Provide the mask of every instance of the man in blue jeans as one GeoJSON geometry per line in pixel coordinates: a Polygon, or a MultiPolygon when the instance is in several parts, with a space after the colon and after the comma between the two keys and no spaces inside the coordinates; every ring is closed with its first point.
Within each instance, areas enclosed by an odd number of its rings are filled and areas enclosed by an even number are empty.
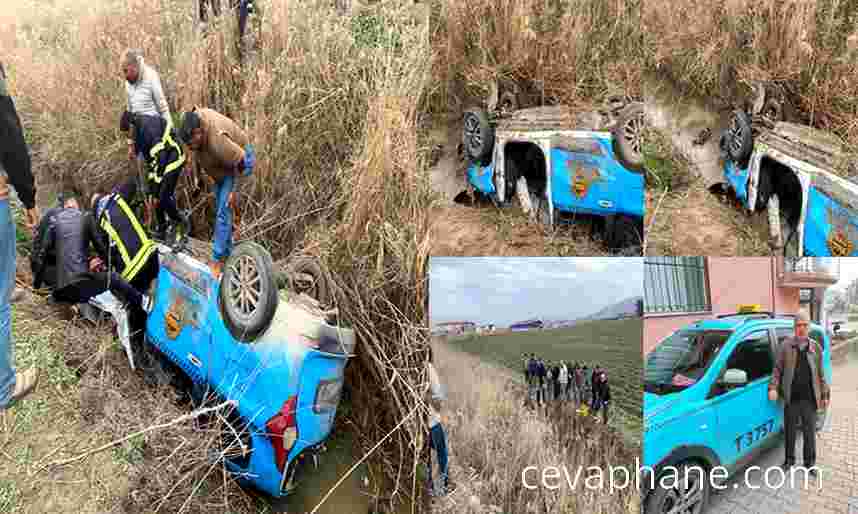
{"type": "Polygon", "coordinates": [[[24,138],[23,129],[13,101],[8,92],[5,70],[0,62],[0,143],[0,217],[0,413],[4,412],[11,404],[27,395],[37,386],[38,370],[34,369],[16,373],[13,364],[13,344],[11,338],[11,312],[10,301],[15,285],[16,259],[16,232],[9,201],[9,183],[13,186],[25,208],[27,226],[31,231],[36,225],[40,216],[35,205],[36,185],[32,174],[30,155],[24,138]]]}
{"type": "Polygon", "coordinates": [[[184,114],[180,134],[181,141],[188,146],[192,159],[206,172],[211,184],[215,186],[216,204],[216,211],[214,231],[213,254],[210,266],[214,275],[220,278],[224,261],[232,252],[233,212],[236,203],[235,178],[250,176],[255,165],[255,154],[247,135],[234,121],[211,109],[196,107],[192,110],[184,114]]]}

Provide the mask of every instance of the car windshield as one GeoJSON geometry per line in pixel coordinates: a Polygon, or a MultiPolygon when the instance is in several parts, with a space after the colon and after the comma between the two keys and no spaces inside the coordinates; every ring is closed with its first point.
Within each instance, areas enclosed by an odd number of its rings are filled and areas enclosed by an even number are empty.
{"type": "Polygon", "coordinates": [[[644,373],[645,391],[656,394],[667,394],[684,389],[694,384],[702,377],[730,336],[731,331],[698,330],[680,330],[665,339],[647,356],[644,373]]]}

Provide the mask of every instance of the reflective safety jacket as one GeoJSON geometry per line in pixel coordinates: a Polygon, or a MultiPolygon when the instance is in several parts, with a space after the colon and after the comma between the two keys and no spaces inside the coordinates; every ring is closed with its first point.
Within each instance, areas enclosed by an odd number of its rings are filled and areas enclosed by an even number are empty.
{"type": "Polygon", "coordinates": [[[165,175],[182,167],[186,159],[182,146],[178,143],[176,133],[171,123],[159,116],[137,115],[134,122],[134,140],[137,150],[144,155],[147,169],[147,179],[150,183],[159,184],[165,175]]]}
{"type": "Polygon", "coordinates": [[[156,243],[148,237],[145,230],[128,204],[121,190],[104,197],[98,207],[96,213],[98,225],[109,238],[109,250],[102,237],[94,243],[102,257],[111,260],[110,265],[111,269],[117,270],[126,281],[132,281],[145,265],[149,258],[157,249],[156,243]]]}

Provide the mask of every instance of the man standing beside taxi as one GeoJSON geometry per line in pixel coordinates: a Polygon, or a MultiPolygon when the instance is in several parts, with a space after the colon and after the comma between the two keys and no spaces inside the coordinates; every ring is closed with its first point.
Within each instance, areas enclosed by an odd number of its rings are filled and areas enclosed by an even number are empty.
{"type": "Polygon", "coordinates": [[[801,311],[795,320],[795,336],[784,340],[778,353],[768,390],[770,401],[783,400],[784,410],[785,452],[784,470],[788,470],[795,465],[795,451],[796,433],[799,423],[802,430],[804,467],[808,469],[810,475],[815,476],[816,442],[816,416],[817,410],[827,409],[830,397],[830,388],[825,379],[823,367],[823,352],[820,344],[808,337],[809,321],[807,314],[801,311]]]}

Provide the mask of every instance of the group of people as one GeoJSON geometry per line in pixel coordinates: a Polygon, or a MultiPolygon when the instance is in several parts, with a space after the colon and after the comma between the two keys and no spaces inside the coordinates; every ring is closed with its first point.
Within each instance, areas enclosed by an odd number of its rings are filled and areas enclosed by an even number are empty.
{"type": "Polygon", "coordinates": [[[550,402],[559,402],[570,401],[575,403],[576,408],[586,404],[592,413],[602,412],[603,423],[608,422],[608,408],[611,397],[606,369],[597,364],[592,367],[578,362],[572,364],[563,360],[554,362],[548,361],[531,353],[523,353],[521,356],[525,380],[528,385],[528,403],[540,406],[546,405],[550,402]]]}
{"type": "Polygon", "coordinates": [[[11,317],[10,303],[15,299],[16,232],[9,201],[11,184],[25,210],[25,224],[33,233],[33,245],[30,259],[34,289],[48,288],[51,301],[64,304],[80,304],[109,290],[127,307],[132,331],[140,335],[152,303],[147,294],[160,269],[156,240],[175,227],[189,223],[176,207],[175,190],[179,178],[192,161],[207,174],[209,184],[215,188],[216,207],[213,248],[210,267],[214,276],[220,278],[225,260],[232,252],[232,212],[236,202],[235,181],[251,174],[255,164],[255,153],[245,132],[233,121],[214,110],[196,107],[184,114],[180,130],[174,128],[169,106],[156,71],[144,62],[142,51],[128,50],[122,58],[122,74],[126,81],[127,103],[120,116],[119,130],[127,135],[129,160],[137,159],[145,176],[142,181],[137,173],[112,188],[83,192],[80,186],[60,194],[55,205],[41,216],[36,205],[36,186],[23,127],[8,89],[5,70],[0,62],[0,170],[0,412],[36,388],[39,372],[34,369],[16,373],[12,360],[11,317]],[[147,218],[154,212],[158,223],[150,232],[130,206],[141,187],[146,198],[147,218]]]}

